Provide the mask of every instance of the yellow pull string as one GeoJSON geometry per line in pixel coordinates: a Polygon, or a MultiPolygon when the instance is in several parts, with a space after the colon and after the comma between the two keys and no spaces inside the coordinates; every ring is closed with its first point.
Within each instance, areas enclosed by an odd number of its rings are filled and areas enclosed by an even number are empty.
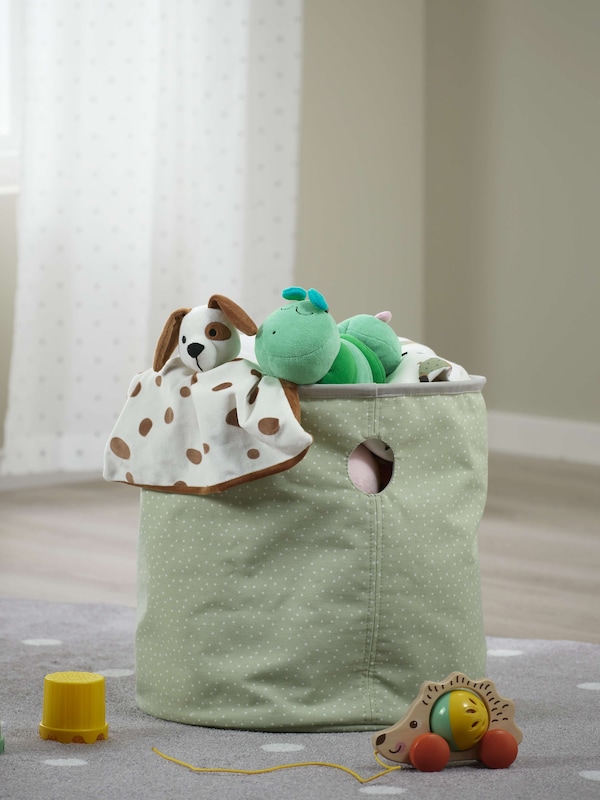
{"type": "Polygon", "coordinates": [[[311,761],[288,764],[253,770],[247,770],[235,768],[223,768],[197,767],[168,755],[164,754],[156,748],[152,746],[152,751],[164,759],[184,767],[194,772],[201,773],[218,773],[252,775],[257,775],[276,772],[280,770],[314,766],[315,767],[324,767],[338,769],[350,775],[362,784],[366,784],[392,772],[402,769],[402,765],[391,766],[387,766],[379,760],[376,751],[374,754],[376,761],[386,769],[368,778],[364,778],[351,769],[342,765],[332,763],[311,761]]]}

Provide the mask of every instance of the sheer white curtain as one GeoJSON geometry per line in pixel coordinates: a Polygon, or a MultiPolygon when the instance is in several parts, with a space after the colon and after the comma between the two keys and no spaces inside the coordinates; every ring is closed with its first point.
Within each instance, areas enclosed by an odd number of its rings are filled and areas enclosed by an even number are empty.
{"type": "Polygon", "coordinates": [[[24,7],[25,64],[23,169],[19,215],[19,253],[14,336],[2,472],[10,476],[38,472],[100,470],[104,442],[122,405],[130,377],[150,365],[154,343],[170,310],[205,303],[212,292],[224,293],[237,301],[258,322],[280,302],[280,291],[292,278],[294,242],[301,54],[301,0],[26,0],[24,7]]]}

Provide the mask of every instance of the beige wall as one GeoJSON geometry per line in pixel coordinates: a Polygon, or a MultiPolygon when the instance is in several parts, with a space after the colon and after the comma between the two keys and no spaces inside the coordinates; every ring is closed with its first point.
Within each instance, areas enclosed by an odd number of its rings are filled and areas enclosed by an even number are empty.
{"type": "Polygon", "coordinates": [[[600,309],[600,1],[586,0],[429,0],[426,27],[427,50],[426,305],[426,333],[433,347],[443,348],[474,371],[488,375],[486,396],[490,409],[600,423],[600,309]]]}
{"type": "MultiPolygon", "coordinates": [[[[599,321],[600,285],[600,0],[306,0],[297,254],[297,283],[322,289],[336,317],[391,308],[397,331],[423,340],[447,356],[488,377],[486,396],[489,409],[600,423],[599,321]]],[[[14,196],[0,196],[0,419],[4,414],[15,267],[14,196]]]]}
{"type": "Polygon", "coordinates": [[[588,0],[307,0],[305,7],[305,53],[297,267],[299,282],[323,287],[337,316],[390,306],[398,332],[424,340],[441,353],[488,377],[486,397],[490,409],[600,423],[600,370],[597,351],[600,340],[600,1],[588,0]]]}
{"type": "Polygon", "coordinates": [[[424,96],[424,0],[304,0],[304,57],[297,246],[297,275],[300,286],[314,286],[324,292],[336,320],[359,312],[372,313],[388,308],[394,312],[394,324],[407,335],[417,339],[423,334],[423,284],[424,96]]]}

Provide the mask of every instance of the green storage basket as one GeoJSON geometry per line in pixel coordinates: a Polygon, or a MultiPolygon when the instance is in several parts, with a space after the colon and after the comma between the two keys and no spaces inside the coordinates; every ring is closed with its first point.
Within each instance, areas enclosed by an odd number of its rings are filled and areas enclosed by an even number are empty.
{"type": "Polygon", "coordinates": [[[137,699],[140,708],[154,716],[194,725],[269,731],[339,731],[379,729],[399,720],[424,680],[439,681],[456,669],[475,679],[486,676],[477,534],[487,491],[487,424],[482,389],[486,379],[474,377],[465,381],[403,385],[311,386],[301,388],[302,425],[315,439],[305,458],[290,470],[215,494],[199,496],[142,490],[138,564],[137,699]],[[378,494],[363,494],[348,476],[348,458],[357,445],[368,438],[382,439],[395,454],[392,481],[378,494]]]}

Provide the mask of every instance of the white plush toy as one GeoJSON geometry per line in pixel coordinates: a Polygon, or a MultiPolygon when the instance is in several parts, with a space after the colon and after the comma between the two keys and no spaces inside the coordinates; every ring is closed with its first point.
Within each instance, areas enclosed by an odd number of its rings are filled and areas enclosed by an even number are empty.
{"type": "Polygon", "coordinates": [[[313,437],[301,427],[297,388],[284,384],[277,378],[263,375],[254,362],[238,357],[241,345],[240,334],[249,337],[256,332],[256,325],[238,305],[222,295],[213,295],[206,306],[178,309],[169,316],[156,346],[153,367],[137,374],[131,381],[126,402],[115,424],[104,453],[104,476],[106,480],[123,482],[152,489],[187,494],[209,494],[288,469],[305,457],[313,437]]]}
{"type": "Polygon", "coordinates": [[[227,297],[213,294],[206,305],[189,308],[181,308],[172,312],[166,322],[156,347],[153,366],[155,372],[160,372],[177,346],[179,357],[184,365],[194,372],[205,372],[239,356],[241,344],[239,331],[248,336],[256,334],[257,326],[241,307],[227,297]]]}
{"type": "Polygon", "coordinates": [[[400,338],[402,357],[400,364],[387,380],[388,383],[405,383],[466,380],[469,376],[466,370],[461,366],[438,356],[432,349],[423,344],[406,339],[400,338]]]}

